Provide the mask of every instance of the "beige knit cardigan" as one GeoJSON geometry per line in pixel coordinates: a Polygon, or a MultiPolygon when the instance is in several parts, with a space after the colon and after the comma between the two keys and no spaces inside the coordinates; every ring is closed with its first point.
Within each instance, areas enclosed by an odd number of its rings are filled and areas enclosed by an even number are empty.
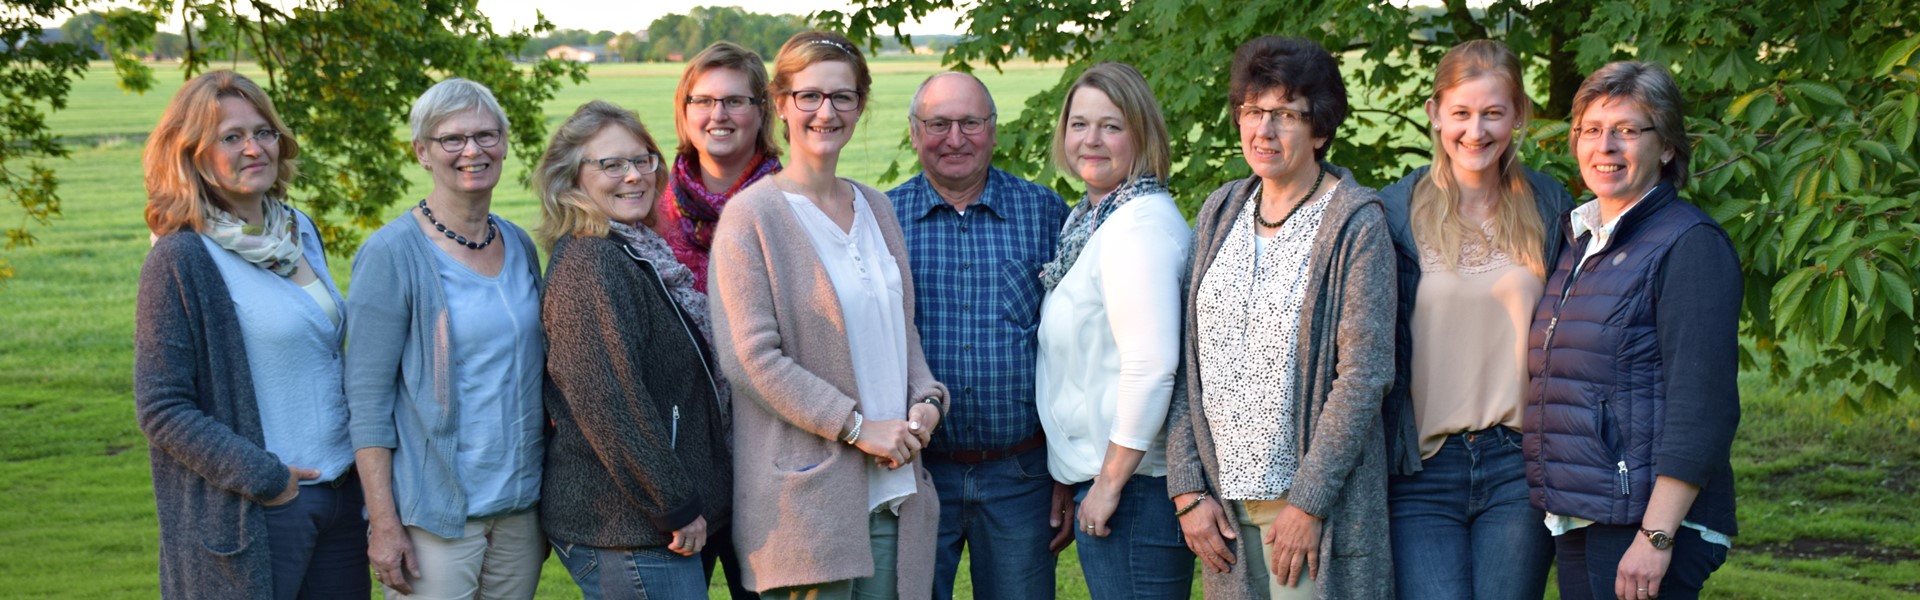
{"type": "MultiPolygon", "coordinates": [[[[734,511],[732,537],[745,565],[744,585],[757,591],[867,577],[875,573],[869,538],[867,456],[839,439],[858,392],[843,316],[834,288],[810,240],[782,192],[767,177],[732,197],[717,227],[712,247],[709,284],[714,342],[720,365],[734,389],[734,511]]],[[[897,563],[899,599],[926,599],[931,595],[939,503],[930,477],[918,460],[913,462],[918,489],[900,508],[897,563]]],[[[928,396],[938,397],[944,413],[948,391],[931,376],[914,323],[914,289],[901,229],[887,195],[865,185],[853,183],[864,195],[901,274],[907,330],[909,396],[888,400],[905,404],[928,396]]]]}

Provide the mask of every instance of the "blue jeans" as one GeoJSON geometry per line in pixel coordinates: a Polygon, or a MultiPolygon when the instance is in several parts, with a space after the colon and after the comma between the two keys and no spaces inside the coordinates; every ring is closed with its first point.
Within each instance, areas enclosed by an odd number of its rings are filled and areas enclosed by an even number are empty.
{"type": "Polygon", "coordinates": [[[1489,429],[1448,436],[1437,454],[1423,461],[1423,471],[1412,475],[1389,477],[1389,513],[1396,586],[1399,598],[1541,599],[1554,552],[1553,539],[1543,522],[1544,513],[1530,505],[1519,432],[1497,426],[1489,429]]]}
{"type": "Polygon", "coordinates": [[[970,550],[972,586],[976,598],[1054,599],[1055,556],[1047,549],[1054,531],[1049,523],[1053,482],[1047,470],[1047,450],[1043,447],[1010,457],[973,464],[962,464],[926,456],[925,463],[940,498],[940,511],[934,593],[938,600],[951,600],[962,549],[970,550]]]}
{"type": "Polygon", "coordinates": [[[664,546],[622,549],[602,548],[573,544],[549,538],[556,554],[582,592],[585,600],[672,600],[707,598],[706,578],[699,555],[685,556],[667,550],[664,546]]]}
{"type": "MultiPolygon", "coordinates": [[[[1106,523],[1111,535],[1099,538],[1088,534],[1076,518],[1075,531],[1082,569],[1092,600],[1190,599],[1195,557],[1186,545],[1171,501],[1168,497],[1165,477],[1133,475],[1124,486],[1114,513],[1106,523]]],[[[1074,485],[1076,503],[1084,500],[1093,484],[1089,481],[1074,485]]]]}
{"type": "Polygon", "coordinates": [[[371,594],[367,540],[368,521],[364,516],[364,499],[358,476],[351,469],[334,482],[302,486],[295,500],[287,504],[265,509],[269,532],[274,598],[278,600],[350,598],[364,600],[371,594]]]}
{"type": "MultiPolygon", "coordinates": [[[[1614,599],[1618,564],[1634,540],[1642,536],[1638,526],[1618,526],[1594,524],[1567,532],[1556,538],[1559,566],[1558,585],[1562,600],[1599,599],[1614,599]]],[[[1705,582],[1726,560],[1728,548],[1701,539],[1699,531],[1681,526],[1676,533],[1669,566],[1659,585],[1659,599],[1664,600],[1690,600],[1698,598],[1705,582]]]]}

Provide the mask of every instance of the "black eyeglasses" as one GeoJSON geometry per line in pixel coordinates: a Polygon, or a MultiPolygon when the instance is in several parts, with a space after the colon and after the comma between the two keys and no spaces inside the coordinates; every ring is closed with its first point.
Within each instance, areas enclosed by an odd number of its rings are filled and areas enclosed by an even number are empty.
{"type": "Polygon", "coordinates": [[[235,133],[229,133],[219,138],[220,144],[229,148],[238,148],[243,146],[246,140],[251,140],[261,146],[276,144],[283,134],[279,131],[271,128],[262,128],[249,134],[235,133]]]}
{"type": "Polygon", "coordinates": [[[1600,139],[1604,133],[1610,132],[1614,138],[1624,141],[1632,141],[1637,139],[1645,132],[1654,130],[1654,127],[1646,127],[1642,128],[1622,125],[1621,126],[1605,127],[1592,126],[1582,127],[1575,130],[1580,139],[1590,141],[1600,139]]]}
{"type": "Polygon", "coordinates": [[[957,125],[963,134],[972,135],[982,133],[998,114],[991,113],[985,117],[967,117],[960,119],[948,119],[944,118],[922,119],[916,116],[910,115],[913,120],[919,123],[926,133],[936,136],[945,136],[957,125]]]}
{"type": "Polygon", "coordinates": [[[630,169],[637,169],[643,175],[655,173],[661,165],[662,161],[660,155],[653,153],[643,155],[631,157],[612,157],[586,160],[586,162],[596,164],[603,174],[610,178],[624,178],[630,169]]]}
{"type": "Polygon", "coordinates": [[[830,102],[835,110],[845,112],[858,109],[861,93],[850,90],[845,90],[828,93],[817,90],[795,90],[784,93],[793,99],[795,107],[802,111],[817,111],[824,102],[830,102]]]}
{"type": "Polygon", "coordinates": [[[490,148],[495,146],[500,142],[502,132],[497,129],[490,129],[470,134],[455,134],[432,138],[445,152],[456,153],[464,150],[469,139],[480,148],[490,148]]]}
{"type": "Polygon", "coordinates": [[[710,114],[717,106],[732,114],[738,114],[744,112],[750,107],[762,104],[763,100],[757,97],[745,96],[727,96],[723,97],[695,96],[689,96],[685,99],[688,113],[710,114]]]}

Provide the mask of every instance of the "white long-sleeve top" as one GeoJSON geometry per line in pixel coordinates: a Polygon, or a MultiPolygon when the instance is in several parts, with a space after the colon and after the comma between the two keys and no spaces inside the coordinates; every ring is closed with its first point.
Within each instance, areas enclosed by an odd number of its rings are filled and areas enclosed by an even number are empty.
{"type": "Polygon", "coordinates": [[[1056,481],[1069,484],[1090,480],[1100,471],[1109,442],[1147,452],[1135,474],[1163,477],[1166,472],[1164,423],[1180,358],[1181,297],[1192,233],[1170,195],[1163,193],[1136,198],[1114,211],[1087,242],[1075,264],[1043,301],[1038,336],[1040,345],[1036,401],[1049,452],[1049,472],[1056,481]]]}

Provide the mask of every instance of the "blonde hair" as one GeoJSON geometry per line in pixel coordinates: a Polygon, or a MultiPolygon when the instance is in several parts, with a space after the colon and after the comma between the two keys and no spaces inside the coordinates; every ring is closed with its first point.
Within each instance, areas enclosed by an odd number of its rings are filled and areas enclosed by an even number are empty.
{"type": "MultiPolygon", "coordinates": [[[[816,63],[828,61],[848,62],[855,79],[855,90],[859,98],[859,106],[863,111],[869,99],[872,83],[872,77],[865,58],[849,39],[839,34],[823,31],[809,31],[796,34],[783,44],[774,61],[774,69],[768,89],[775,102],[782,103],[787,102],[793,75],[816,63]]],[[[783,134],[791,126],[783,122],[783,134]]]]}
{"type": "MultiPolygon", "coordinates": [[[[534,173],[534,186],[540,196],[541,222],[535,233],[541,244],[548,249],[561,238],[571,236],[603,237],[609,234],[609,217],[601,211],[577,183],[585,159],[584,144],[607,127],[620,127],[632,134],[654,155],[661,153],[655,141],[634,113],[604,101],[596,100],[584,104],[556,129],[534,173]]],[[[664,163],[653,173],[655,201],[654,209],[658,209],[667,182],[668,170],[664,163]]]]}
{"type": "Polygon", "coordinates": [[[1134,162],[1130,167],[1129,182],[1144,174],[1155,175],[1164,185],[1170,173],[1169,136],[1161,111],[1149,85],[1140,72],[1130,65],[1114,62],[1102,62],[1092,66],[1078,77],[1066,94],[1052,139],[1052,157],[1057,169],[1071,172],[1071,162],[1068,158],[1065,137],[1074,96],[1085,87],[1103,92],[1120,111],[1125,122],[1126,133],[1135,150],[1134,162]]]}
{"type": "Polygon", "coordinates": [[[760,116],[759,130],[755,137],[756,151],[776,158],[780,153],[771,127],[775,119],[773,104],[767,93],[769,77],[761,58],[757,53],[728,41],[719,41],[707,47],[690,60],[676,89],[674,100],[674,123],[678,139],[677,154],[691,155],[697,152],[686,114],[687,101],[692,88],[699,79],[714,70],[727,69],[746,75],[748,87],[753,97],[761,101],[755,106],[760,116]]]}
{"type": "Polygon", "coordinates": [[[216,193],[211,182],[216,178],[204,160],[206,153],[217,151],[222,98],[240,98],[252,105],[274,130],[282,134],[277,146],[276,179],[268,191],[269,196],[283,199],[290,182],[295,176],[299,145],[289,133],[263,89],[249,79],[230,70],[215,70],[196,77],[183,86],[171,100],[149,138],[143,156],[144,180],[149,195],[144,217],[153,235],[164,235],[184,229],[200,232],[207,225],[209,206],[232,211],[216,193]]]}
{"type": "MultiPolygon", "coordinates": [[[[1439,252],[1443,268],[1451,270],[1459,259],[1461,241],[1485,235],[1478,224],[1468,223],[1457,211],[1462,192],[1436,122],[1430,131],[1435,150],[1431,168],[1413,189],[1411,204],[1411,226],[1416,241],[1439,252]]],[[[1510,140],[1497,161],[1501,184],[1493,192],[1492,244],[1542,280],[1547,276],[1544,255],[1544,223],[1536,206],[1535,193],[1517,156],[1519,142],[1510,140]]],[[[1506,45],[1492,40],[1474,40],[1455,46],[1440,60],[1435,77],[1435,90],[1429,101],[1437,104],[1447,91],[1480,78],[1491,78],[1503,84],[1512,97],[1516,129],[1525,127],[1531,117],[1531,101],[1524,92],[1520,60],[1506,45]]]]}

